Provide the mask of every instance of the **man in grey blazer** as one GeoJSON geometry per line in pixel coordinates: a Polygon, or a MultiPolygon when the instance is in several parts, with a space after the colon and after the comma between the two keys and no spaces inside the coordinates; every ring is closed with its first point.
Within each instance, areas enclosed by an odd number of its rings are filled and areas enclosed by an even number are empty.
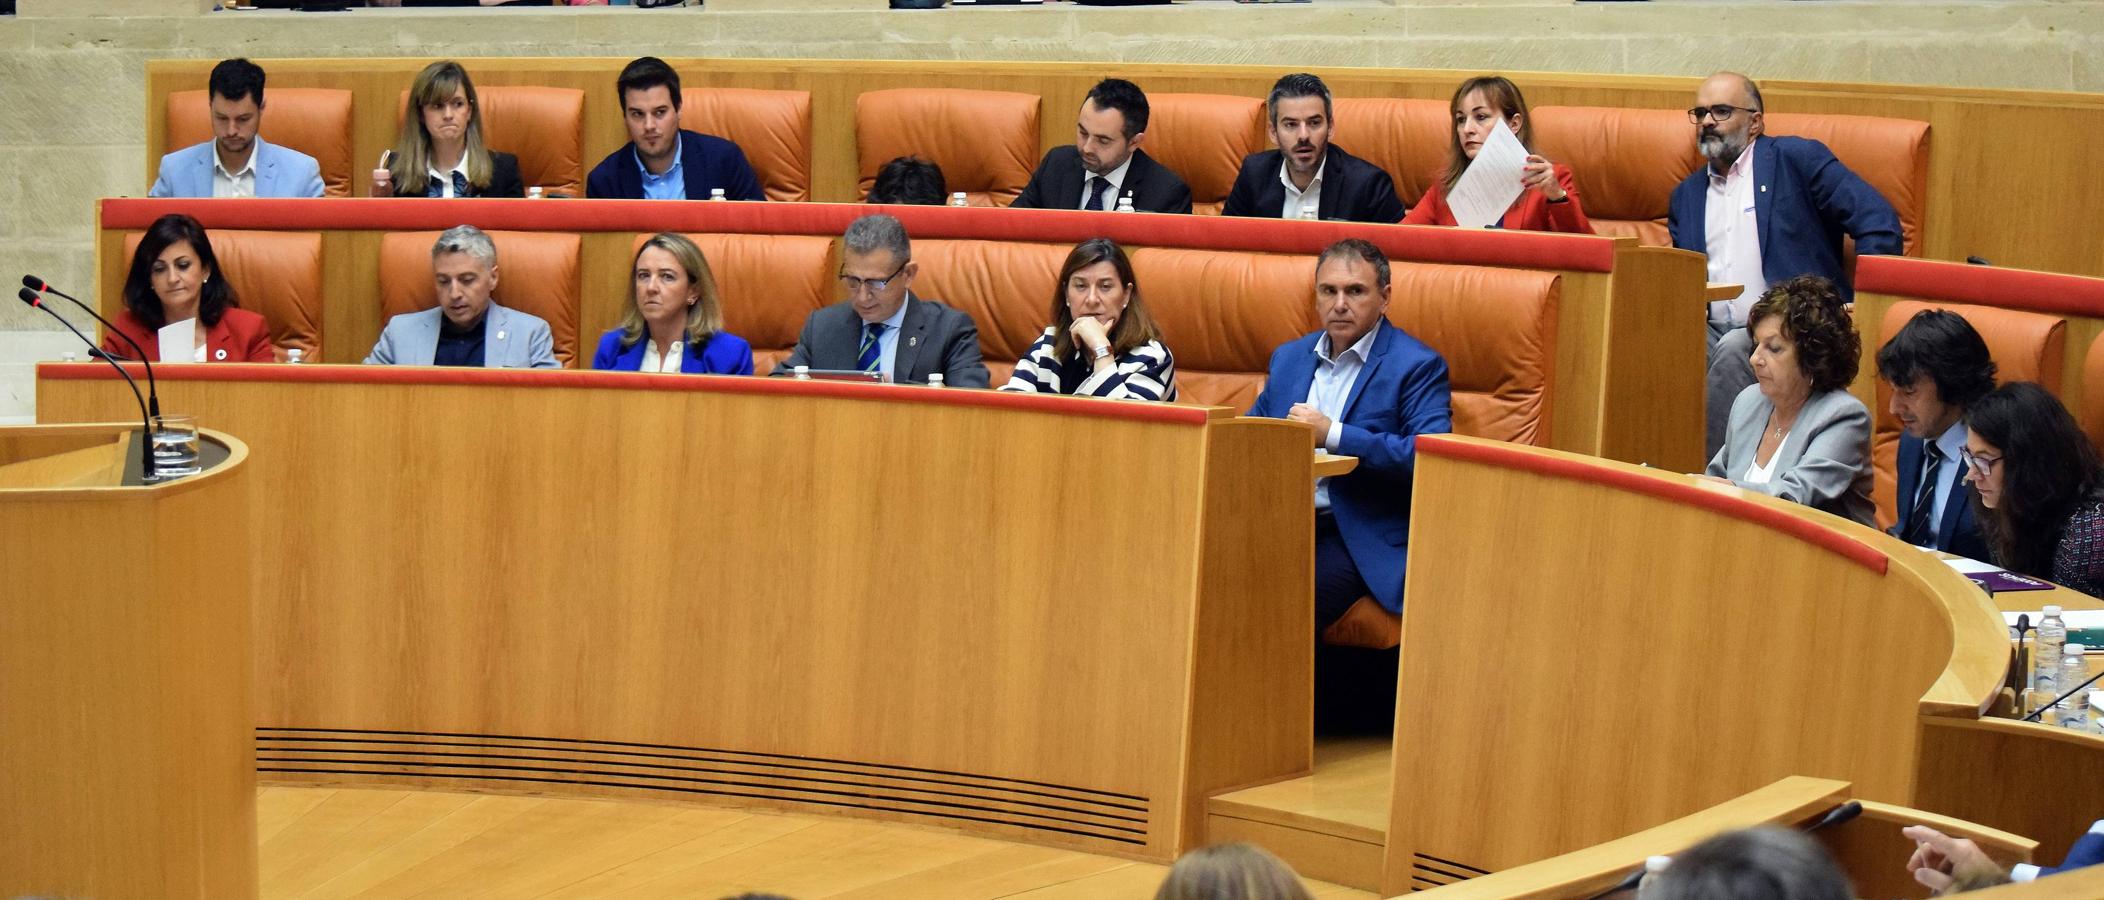
{"type": "Polygon", "coordinates": [[[990,376],[981,359],[976,327],[969,315],[941,303],[911,294],[910,286],[918,270],[904,226],[893,216],[878,214],[857,218],[845,232],[840,280],[848,299],[810,314],[791,354],[774,368],[771,375],[790,375],[798,365],[820,370],[853,370],[876,373],[895,383],[927,384],[930,374],[942,374],[945,386],[987,388],[990,376]]]}
{"type": "Polygon", "coordinates": [[[550,327],[543,319],[493,303],[491,297],[499,282],[495,243],[474,226],[461,225],[442,233],[432,250],[434,284],[439,305],[434,308],[391,318],[365,364],[535,368],[557,368],[550,327]]]}
{"type": "Polygon", "coordinates": [[[148,196],[158,198],[254,197],[263,198],[318,198],[325,194],[316,159],[297,151],[265,143],[258,134],[264,110],[265,71],[246,59],[230,59],[216,65],[209,78],[208,100],[215,139],[164,155],[148,196]]]}

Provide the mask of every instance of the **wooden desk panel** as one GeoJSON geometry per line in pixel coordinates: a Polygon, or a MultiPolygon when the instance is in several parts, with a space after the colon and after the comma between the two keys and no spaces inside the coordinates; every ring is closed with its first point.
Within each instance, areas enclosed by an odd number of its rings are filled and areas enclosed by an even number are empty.
{"type": "MultiPolygon", "coordinates": [[[[1167,860],[1195,835],[1204,795],[1308,770],[1312,506],[1306,431],[1293,423],[1210,418],[1207,409],[892,386],[629,374],[223,366],[160,366],[164,407],[253,435],[264,539],[256,575],[259,766],[270,778],[656,796],[908,819],[1111,853],[1167,860]]],[[[38,413],[49,421],[102,415],[128,400],[92,369],[44,369],[38,413]]]]}

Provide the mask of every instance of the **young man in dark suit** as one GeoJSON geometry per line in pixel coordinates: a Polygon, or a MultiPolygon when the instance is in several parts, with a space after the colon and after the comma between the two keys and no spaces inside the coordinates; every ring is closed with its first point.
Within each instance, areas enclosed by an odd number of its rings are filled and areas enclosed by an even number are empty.
{"type": "Polygon", "coordinates": [[[1878,375],[1893,387],[1889,408],[1902,427],[1896,466],[1897,521],[1890,533],[1911,543],[1982,561],[1990,555],[1973,514],[1973,491],[1961,456],[1968,432],[1961,420],[1967,406],[1995,388],[1996,366],[1982,338],[1963,317],[1951,311],[1930,309],[1916,314],[1879,350],[1876,359],[1878,375]]]}
{"type": "Polygon", "coordinates": [[[1046,154],[1034,175],[1010,207],[1116,211],[1119,197],[1130,198],[1135,211],[1189,214],[1192,210],[1191,192],[1180,177],[1148,156],[1141,148],[1149,121],[1149,104],[1143,92],[1132,82],[1107,78],[1091,88],[1077,115],[1077,137],[1074,145],[1057,147],[1046,154]]]}
{"type": "Polygon", "coordinates": [[[968,314],[933,300],[914,295],[909,288],[918,271],[903,224],[890,215],[875,214],[855,219],[843,235],[841,281],[847,299],[818,310],[809,315],[791,354],[772,369],[771,375],[790,375],[798,365],[818,370],[850,370],[879,374],[892,383],[925,384],[931,374],[941,374],[946,387],[989,387],[989,373],[982,361],[975,324],[968,314]]]}
{"type": "Polygon", "coordinates": [[[1710,362],[1707,382],[1706,455],[1713,455],[1723,443],[1730,407],[1740,392],[1755,382],[1750,362],[1752,341],[1745,327],[1747,313],[1766,288],[1800,275],[1818,275],[1836,284],[1845,299],[1852,299],[1852,287],[1843,269],[1843,236],[1853,237],[1858,255],[1895,255],[1904,252],[1900,220],[1888,201],[1814,139],[1765,136],[1763,103],[1757,84],[1739,73],[1719,72],[1704,81],[1689,112],[1700,152],[1707,162],[1673,190],[1668,212],[1673,246],[1707,255],[1709,282],[1740,284],[1747,288],[1738,299],[1713,303],[1709,313],[1710,362]]]}
{"type": "Polygon", "coordinates": [[[669,199],[708,200],[714,189],[723,189],[727,200],[765,200],[758,179],[737,144],[723,138],[681,129],[679,120],[683,96],[678,73],[657,57],[644,57],[630,62],[616,84],[631,141],[596,165],[586,180],[586,197],[601,199],[669,199]]]}
{"type": "Polygon", "coordinates": [[[1324,83],[1313,74],[1295,73],[1280,78],[1266,100],[1271,132],[1277,148],[1247,156],[1223,209],[1223,215],[1283,218],[1308,218],[1387,223],[1399,222],[1405,211],[1387,171],[1355,157],[1331,142],[1334,124],[1331,94],[1324,83]]]}

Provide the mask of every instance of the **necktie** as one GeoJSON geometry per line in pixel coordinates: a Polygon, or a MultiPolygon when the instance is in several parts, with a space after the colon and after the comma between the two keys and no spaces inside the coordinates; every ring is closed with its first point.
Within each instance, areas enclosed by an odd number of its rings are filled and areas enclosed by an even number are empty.
{"type": "Polygon", "coordinates": [[[865,323],[859,351],[857,367],[862,371],[874,373],[880,371],[881,351],[880,337],[886,326],[880,323],[865,323]]]}
{"type": "MultiPolygon", "coordinates": [[[[459,171],[455,171],[450,174],[450,179],[453,185],[455,198],[464,198],[469,196],[469,185],[464,173],[459,171]]],[[[427,184],[426,198],[440,198],[444,196],[444,186],[438,179],[431,179],[427,184]]]]}
{"type": "Polygon", "coordinates": [[[1088,186],[1089,191],[1087,199],[1081,208],[1085,210],[1103,211],[1103,198],[1109,186],[1108,180],[1100,176],[1090,175],[1088,186]]]}
{"type": "Polygon", "coordinates": [[[1902,539],[1919,546],[1933,546],[1936,539],[1936,526],[1930,521],[1943,454],[1938,446],[1932,442],[1925,445],[1925,456],[1920,484],[1906,525],[1901,534],[1902,539]]]}

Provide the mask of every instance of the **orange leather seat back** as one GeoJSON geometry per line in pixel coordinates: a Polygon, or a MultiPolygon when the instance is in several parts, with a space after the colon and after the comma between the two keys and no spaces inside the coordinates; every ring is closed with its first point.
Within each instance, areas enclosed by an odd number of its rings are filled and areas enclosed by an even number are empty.
{"type": "Polygon", "coordinates": [[[1434,264],[1402,263],[1392,266],[1393,285],[1388,318],[1438,352],[1449,364],[1454,433],[1539,446],[1549,443],[1560,301],[1560,276],[1553,272],[1434,264]]]}
{"type": "Polygon", "coordinates": [[[2092,343],[2085,358],[2083,369],[2083,403],[2079,413],[2083,427],[2094,443],[2104,447],[2104,334],[2092,343]]]}
{"type": "Polygon", "coordinates": [[[1667,110],[1545,106],[1533,109],[1533,130],[1537,153],[1570,166],[1587,214],[1598,234],[1636,237],[1647,246],[1672,246],[1667,224],[1672,190],[1704,162],[1695,145],[1695,128],[1682,110],[1667,110]]]}
{"type": "Polygon", "coordinates": [[[855,126],[859,178],[858,196],[867,196],[880,166],[894,158],[916,154],[940,166],[950,191],[965,193],[972,206],[1007,206],[1028,182],[1040,158],[1039,96],[1034,94],[947,88],[915,88],[869,91],[856,97],[855,126]]]}
{"type": "MultiPolygon", "coordinates": [[[[943,302],[972,316],[978,330],[982,355],[986,360],[1010,363],[1020,358],[1051,322],[1049,315],[1060,268],[1071,246],[1021,242],[965,240],[915,240],[912,253],[920,265],[913,288],[916,294],[943,302]]],[[[1005,382],[1005,377],[991,382],[996,388],[1005,382]]]]}
{"type": "Polygon", "coordinates": [[[1142,147],[1151,157],[1182,177],[1191,190],[1194,213],[1208,215],[1219,214],[1239,172],[1244,157],[1267,148],[1264,104],[1261,99],[1229,95],[1168,93],[1149,96],[1150,121],[1142,147]]]}
{"type": "Polygon", "coordinates": [[[1271,355],[1280,346],[1317,328],[1313,303],[1314,259],[1308,256],[1202,250],[1145,248],[1134,253],[1134,268],[1141,289],[1175,359],[1181,401],[1227,406],[1246,413],[1263,388],[1271,355]]]}
{"type": "Polygon", "coordinates": [[[767,200],[800,203],[811,200],[813,142],[811,100],[809,91],[730,88],[684,88],[681,121],[686,129],[722,137],[738,145],[756,174],[767,200]]]}
{"type": "MultiPolygon", "coordinates": [[[[351,145],[353,94],[347,90],[304,88],[266,88],[260,135],[267,142],[296,150],[316,159],[328,197],[351,196],[352,174],[351,145]]],[[[165,153],[214,139],[206,89],[170,93],[166,99],[165,153]]]]}
{"type": "Polygon", "coordinates": [[[1922,121],[1860,116],[1771,113],[1764,115],[1768,135],[1791,135],[1822,141],[1844,165],[1871,185],[1893,206],[1902,222],[1906,256],[1922,255],[1922,232],[1926,203],[1929,156],[1929,125],[1922,121]]]}
{"type": "MultiPolygon", "coordinates": [[[[268,323],[275,356],[281,362],[287,349],[300,349],[306,362],[321,362],[321,336],[323,319],[323,263],[321,234],[317,232],[214,230],[208,236],[222,276],[233,289],[240,308],[261,314],[268,323]]],[[[144,234],[135,232],[125,235],[124,262],[127,272],[144,234]]]]}
{"type": "MultiPolygon", "coordinates": [[[[753,349],[756,375],[765,375],[792,351],[809,314],[839,299],[836,284],[837,265],[834,259],[834,239],[820,236],[792,235],[690,233],[685,235],[699,246],[716,281],[727,331],[747,341],[753,349]]],[[[651,235],[638,234],[630,249],[631,257],[651,235]]],[[[604,328],[618,323],[620,311],[604,328]]]]}
{"type": "MultiPolygon", "coordinates": [[[[582,134],[584,91],[576,89],[533,86],[476,86],[485,145],[490,150],[511,153],[518,157],[521,178],[526,188],[540,187],[551,196],[583,197],[583,147],[582,134]]],[[[402,91],[398,105],[398,128],[405,120],[409,91],[402,91]]]]}
{"type": "MultiPolygon", "coordinates": [[[[2036,381],[2055,394],[2060,394],[2066,337],[2066,321],[2059,316],[1977,305],[1899,301],[1886,310],[1875,344],[1865,343],[1863,365],[1874,369],[1876,352],[1916,314],[1927,309],[1945,309],[1963,316],[1981,336],[1997,366],[1996,382],[2036,381]]],[[[1890,410],[1891,386],[1882,379],[1875,379],[1874,433],[1872,451],[1874,467],[1874,493],[1880,525],[1890,527],[1896,516],[1896,455],[1900,429],[1890,410]]]]}
{"type": "MultiPolygon", "coordinates": [[[[492,302],[540,317],[551,326],[555,354],[564,367],[574,367],[578,349],[580,293],[579,268],[580,236],[575,233],[488,231],[497,249],[498,284],[492,302]]],[[[383,320],[436,306],[430,252],[440,232],[389,232],[382,237],[379,273],[383,320]]]]}
{"type": "Polygon", "coordinates": [[[1380,167],[1392,175],[1398,195],[1406,206],[1414,206],[1438,180],[1447,163],[1451,130],[1449,104],[1441,100],[1339,97],[1333,100],[1336,129],[1331,138],[1350,153],[1380,167]]]}

